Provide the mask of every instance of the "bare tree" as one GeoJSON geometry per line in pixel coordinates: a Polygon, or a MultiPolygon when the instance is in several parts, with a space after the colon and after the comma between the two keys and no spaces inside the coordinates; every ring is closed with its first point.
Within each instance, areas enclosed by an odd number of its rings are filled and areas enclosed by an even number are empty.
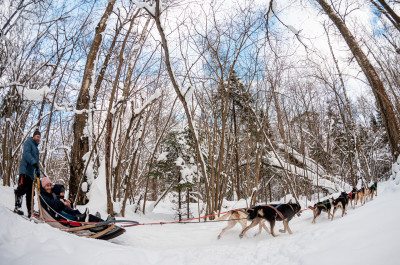
{"type": "Polygon", "coordinates": [[[387,94],[382,82],[375,69],[360,47],[357,41],[341,18],[325,0],[316,0],[322,8],[339,30],[353,54],[368,80],[374,94],[386,128],[391,148],[392,148],[393,159],[396,159],[400,152],[400,147],[398,143],[400,142],[400,133],[398,123],[394,113],[393,106],[387,94]]]}

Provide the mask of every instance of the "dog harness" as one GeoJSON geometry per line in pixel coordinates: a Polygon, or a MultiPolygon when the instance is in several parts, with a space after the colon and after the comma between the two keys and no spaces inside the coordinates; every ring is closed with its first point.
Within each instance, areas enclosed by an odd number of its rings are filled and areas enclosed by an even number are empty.
{"type": "Polygon", "coordinates": [[[266,205],[266,206],[271,208],[274,209],[281,218],[283,221],[285,219],[281,212],[275,208],[281,205],[276,205],[278,206],[274,207],[270,205],[266,205]]]}
{"type": "Polygon", "coordinates": [[[317,203],[316,206],[322,206],[327,210],[328,210],[326,204],[330,201],[328,200],[324,200],[324,201],[317,203]]]}

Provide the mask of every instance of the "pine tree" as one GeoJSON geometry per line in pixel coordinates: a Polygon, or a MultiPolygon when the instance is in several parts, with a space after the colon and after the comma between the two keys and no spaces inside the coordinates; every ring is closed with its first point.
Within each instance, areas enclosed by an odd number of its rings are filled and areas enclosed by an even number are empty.
{"type": "Polygon", "coordinates": [[[190,199],[190,190],[194,187],[198,177],[197,172],[197,166],[196,164],[194,144],[188,129],[182,131],[173,131],[169,133],[163,141],[161,147],[162,151],[154,165],[153,164],[152,171],[148,173],[152,177],[162,179],[168,186],[172,186],[173,191],[177,192],[177,203],[176,208],[178,219],[181,221],[185,210],[189,219],[191,214],[188,206],[190,199]]]}

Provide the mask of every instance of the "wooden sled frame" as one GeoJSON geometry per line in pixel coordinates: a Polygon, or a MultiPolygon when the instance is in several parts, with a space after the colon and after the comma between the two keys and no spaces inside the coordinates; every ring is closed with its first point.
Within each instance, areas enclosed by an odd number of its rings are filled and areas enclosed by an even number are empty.
{"type": "MultiPolygon", "coordinates": [[[[42,210],[42,217],[44,221],[51,226],[60,229],[60,230],[74,234],[78,236],[91,238],[98,239],[108,240],[116,237],[124,233],[126,230],[112,223],[107,223],[101,224],[103,223],[89,224],[82,224],[81,226],[73,227],[69,227],[61,222],[55,218],[43,207],[39,206],[42,210]],[[97,228],[102,230],[95,232],[90,229],[97,228]],[[101,228],[104,227],[104,229],[101,228]]],[[[65,220],[68,221],[70,220],[65,220]]],[[[73,222],[75,221],[70,221],[73,222]]]]}

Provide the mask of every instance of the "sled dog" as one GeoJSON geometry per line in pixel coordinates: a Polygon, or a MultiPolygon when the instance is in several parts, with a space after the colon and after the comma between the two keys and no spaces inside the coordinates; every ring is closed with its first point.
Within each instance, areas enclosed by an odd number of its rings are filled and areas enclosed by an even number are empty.
{"type": "Polygon", "coordinates": [[[328,219],[330,219],[331,214],[330,212],[333,200],[331,197],[330,199],[329,199],[316,203],[313,208],[314,218],[312,222],[312,223],[316,223],[316,218],[320,215],[322,211],[328,213],[328,219]]]}
{"type": "MultiPolygon", "coordinates": [[[[220,239],[225,232],[231,229],[238,223],[242,226],[242,230],[246,228],[247,224],[247,221],[249,213],[253,212],[255,210],[253,208],[245,209],[247,208],[242,208],[225,214],[216,219],[215,221],[228,220],[228,223],[226,227],[222,229],[220,233],[217,238],[220,239]]],[[[265,224],[265,221],[259,223],[259,231],[255,236],[259,235],[262,231],[263,227],[267,233],[270,233],[268,229],[265,224]]]]}
{"type": "Polygon", "coordinates": [[[371,200],[372,200],[374,196],[374,192],[376,197],[377,195],[377,182],[373,182],[375,183],[370,187],[369,186],[370,197],[371,195],[371,200]]]}
{"type": "Polygon", "coordinates": [[[357,190],[354,186],[351,192],[347,194],[347,196],[350,201],[351,205],[353,208],[354,209],[355,207],[355,203],[353,201],[355,200],[356,192],[357,194],[357,190]]]}
{"type": "Polygon", "coordinates": [[[364,206],[365,200],[365,189],[364,187],[360,189],[356,192],[355,199],[355,204],[356,206],[359,200],[362,206],[363,204],[364,206]]]}
{"type": "Polygon", "coordinates": [[[346,213],[347,215],[346,209],[349,201],[346,192],[342,192],[340,196],[332,202],[332,206],[334,209],[331,220],[333,221],[334,216],[338,208],[341,208],[342,210],[342,218],[346,213]]]}
{"type": "Polygon", "coordinates": [[[251,211],[247,218],[253,222],[248,226],[240,233],[239,237],[243,238],[247,231],[261,222],[269,221],[270,225],[270,230],[271,234],[275,237],[277,236],[274,231],[275,223],[277,221],[283,221],[284,229],[278,230],[282,233],[286,233],[287,230],[291,234],[293,234],[288,224],[291,219],[296,215],[300,216],[301,208],[299,204],[289,203],[288,204],[272,205],[262,205],[254,207],[254,211],[251,211]]]}

